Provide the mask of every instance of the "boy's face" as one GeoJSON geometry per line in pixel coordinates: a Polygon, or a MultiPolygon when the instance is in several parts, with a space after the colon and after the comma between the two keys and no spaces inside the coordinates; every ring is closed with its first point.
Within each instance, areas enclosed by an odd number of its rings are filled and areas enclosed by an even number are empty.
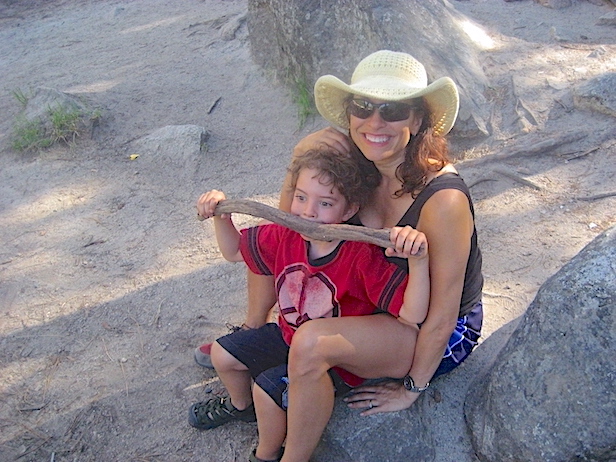
{"type": "Polygon", "coordinates": [[[319,171],[312,169],[304,169],[299,172],[291,206],[291,213],[305,219],[323,224],[336,224],[341,223],[349,219],[357,212],[358,208],[356,205],[349,205],[343,195],[335,188],[331,185],[323,185],[319,179],[319,171]]]}

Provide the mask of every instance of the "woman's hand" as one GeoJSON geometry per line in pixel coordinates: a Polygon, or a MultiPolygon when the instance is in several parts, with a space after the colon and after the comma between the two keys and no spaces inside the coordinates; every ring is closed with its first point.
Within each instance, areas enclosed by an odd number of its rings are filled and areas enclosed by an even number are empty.
{"type": "Polygon", "coordinates": [[[366,416],[381,413],[392,412],[407,409],[416,401],[421,393],[412,393],[405,389],[402,383],[392,381],[380,383],[375,385],[363,386],[356,388],[352,394],[343,400],[348,403],[348,407],[354,409],[366,409],[359,415],[366,416]]]}
{"type": "Polygon", "coordinates": [[[294,154],[295,156],[303,154],[308,151],[314,149],[331,149],[342,155],[348,155],[350,151],[351,145],[348,137],[344,134],[332,127],[328,127],[308,135],[298,142],[294,149],[294,154]]]}
{"type": "Polygon", "coordinates": [[[394,248],[387,248],[385,254],[390,257],[408,258],[412,257],[420,259],[425,258],[428,254],[428,245],[426,235],[410,226],[405,226],[403,227],[392,227],[390,233],[390,240],[394,248]]]}
{"type": "MultiPolygon", "coordinates": [[[[219,202],[226,199],[225,195],[223,192],[216,190],[211,190],[201,195],[198,200],[196,206],[198,215],[204,219],[210,218],[214,216],[215,210],[219,202]]],[[[230,215],[225,214],[220,216],[222,218],[226,218],[230,215]]]]}

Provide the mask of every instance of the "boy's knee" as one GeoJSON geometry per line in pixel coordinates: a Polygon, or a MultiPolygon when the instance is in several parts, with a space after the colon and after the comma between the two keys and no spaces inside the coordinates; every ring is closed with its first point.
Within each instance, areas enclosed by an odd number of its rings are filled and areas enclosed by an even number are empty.
{"type": "Polygon", "coordinates": [[[217,342],[217,341],[213,342],[210,355],[212,364],[217,371],[233,370],[237,369],[238,364],[240,364],[239,361],[226,350],[217,342]]]}

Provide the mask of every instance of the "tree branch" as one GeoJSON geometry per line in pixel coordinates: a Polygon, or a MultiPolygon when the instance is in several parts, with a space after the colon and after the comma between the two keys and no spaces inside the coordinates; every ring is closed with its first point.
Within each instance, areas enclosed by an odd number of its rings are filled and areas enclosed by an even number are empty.
{"type": "Polygon", "coordinates": [[[361,226],[338,224],[321,224],[306,220],[268,205],[248,200],[224,200],[219,203],[215,211],[216,215],[232,213],[240,213],[265,219],[291,229],[310,238],[323,241],[344,240],[364,242],[371,243],[381,247],[392,247],[389,237],[390,229],[373,229],[361,226]]]}

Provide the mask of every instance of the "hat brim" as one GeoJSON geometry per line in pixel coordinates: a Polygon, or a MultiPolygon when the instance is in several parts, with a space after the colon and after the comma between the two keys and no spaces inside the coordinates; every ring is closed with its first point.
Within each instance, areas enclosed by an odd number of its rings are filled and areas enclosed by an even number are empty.
{"type": "Polygon", "coordinates": [[[423,97],[430,111],[434,132],[438,135],[446,135],[454,125],[459,109],[459,97],[456,85],[448,76],[440,78],[424,88],[411,88],[404,82],[391,79],[385,82],[382,78],[370,79],[365,79],[355,84],[348,85],[333,75],[326,75],[321,77],[316,81],[314,90],[316,107],[321,115],[331,123],[345,129],[349,129],[349,121],[346,113],[345,102],[350,95],[354,95],[384,101],[403,101],[423,97]]]}

